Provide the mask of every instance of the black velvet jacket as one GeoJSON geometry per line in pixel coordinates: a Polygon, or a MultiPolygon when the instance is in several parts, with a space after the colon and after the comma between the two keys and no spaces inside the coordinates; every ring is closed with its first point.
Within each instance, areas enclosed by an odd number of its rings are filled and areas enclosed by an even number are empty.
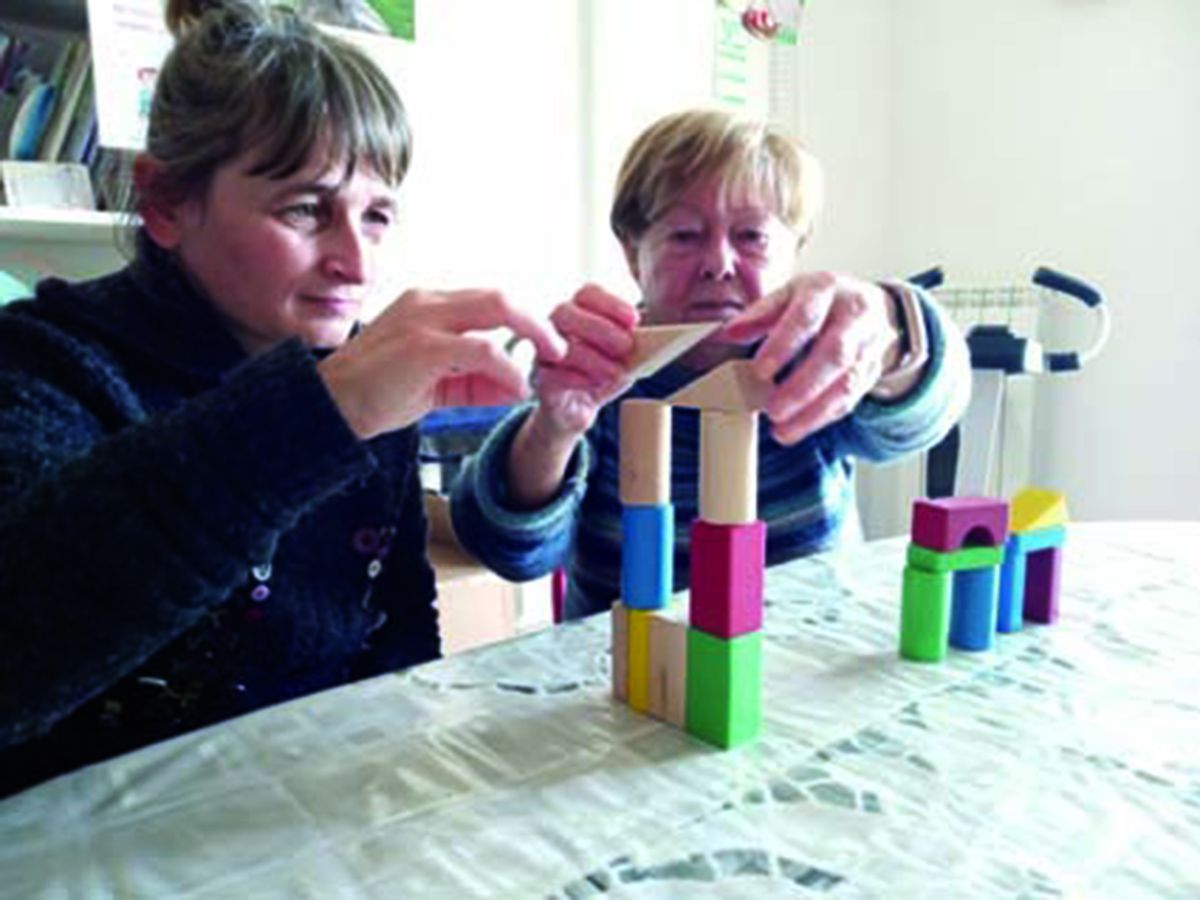
{"type": "Polygon", "coordinates": [[[433,574],[427,562],[414,427],[364,444],[351,433],[317,374],[315,355],[294,341],[249,359],[167,256],[142,235],[135,263],[112,275],[77,285],[48,279],[32,300],[11,304],[0,313],[0,796],[63,772],[200,726],[340,683],[431,659],[439,653],[433,574]]]}

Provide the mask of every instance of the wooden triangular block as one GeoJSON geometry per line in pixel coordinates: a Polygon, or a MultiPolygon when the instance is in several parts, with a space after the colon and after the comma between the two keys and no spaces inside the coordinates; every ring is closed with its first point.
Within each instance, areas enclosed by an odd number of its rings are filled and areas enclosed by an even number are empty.
{"type": "Polygon", "coordinates": [[[704,323],[643,326],[634,330],[635,347],[626,362],[632,378],[637,380],[653,373],[681,355],[717,330],[723,324],[718,321],[704,323]]]}
{"type": "Polygon", "coordinates": [[[752,360],[733,360],[723,364],[676,393],[666,398],[664,402],[671,405],[704,410],[741,411],[757,411],[765,406],[773,386],[771,382],[761,380],[752,373],[752,360]]]}

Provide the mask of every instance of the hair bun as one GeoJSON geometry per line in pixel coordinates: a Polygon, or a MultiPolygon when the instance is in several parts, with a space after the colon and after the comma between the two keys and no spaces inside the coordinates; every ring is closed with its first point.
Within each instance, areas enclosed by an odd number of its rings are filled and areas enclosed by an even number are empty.
{"type": "Polygon", "coordinates": [[[175,38],[179,38],[197,24],[204,15],[214,10],[231,10],[240,9],[245,12],[250,13],[257,11],[261,12],[261,4],[245,0],[167,0],[164,15],[167,27],[175,38]]]}

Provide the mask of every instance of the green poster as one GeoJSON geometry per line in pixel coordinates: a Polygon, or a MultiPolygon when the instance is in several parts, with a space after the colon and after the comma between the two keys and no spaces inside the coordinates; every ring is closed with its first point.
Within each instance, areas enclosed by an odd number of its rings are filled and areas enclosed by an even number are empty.
{"type": "Polygon", "coordinates": [[[411,41],[415,41],[415,0],[366,0],[384,22],[393,35],[411,41]]]}

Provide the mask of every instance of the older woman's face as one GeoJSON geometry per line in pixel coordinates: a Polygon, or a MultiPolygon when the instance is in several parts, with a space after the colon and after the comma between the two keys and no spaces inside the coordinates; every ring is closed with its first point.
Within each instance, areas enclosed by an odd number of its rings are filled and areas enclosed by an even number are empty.
{"type": "MultiPolygon", "coordinates": [[[[791,274],[797,236],[775,213],[772,201],[751,188],[723,190],[719,181],[708,181],[690,187],[636,240],[625,246],[631,272],[641,288],[645,323],[666,324],[730,319],[772,290],[782,285],[791,274]]],[[[735,346],[707,341],[688,354],[681,362],[692,368],[707,368],[744,352],[735,346]]]]}
{"type": "Polygon", "coordinates": [[[218,169],[204,201],[189,201],[180,209],[176,249],[188,273],[209,298],[247,352],[256,353],[295,336],[311,347],[334,347],[344,342],[379,282],[380,267],[395,217],[395,190],[361,165],[348,180],[344,178],[344,165],[311,164],[288,178],[276,179],[247,173],[255,159],[246,155],[218,169]]]}

